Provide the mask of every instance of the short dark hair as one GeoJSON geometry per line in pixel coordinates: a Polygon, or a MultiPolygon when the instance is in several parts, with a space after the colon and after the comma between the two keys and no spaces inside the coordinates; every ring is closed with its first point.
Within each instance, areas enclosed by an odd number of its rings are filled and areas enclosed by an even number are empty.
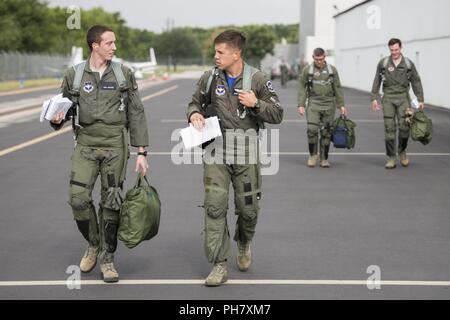
{"type": "Polygon", "coordinates": [[[325,50],[322,48],[316,48],[315,50],[314,48],[313,55],[314,56],[319,57],[325,55],[325,50]]]}
{"type": "Polygon", "coordinates": [[[400,48],[402,47],[402,42],[401,40],[396,38],[393,38],[389,40],[388,45],[390,47],[396,45],[394,44],[399,44],[400,48]]]}
{"type": "Polygon", "coordinates": [[[246,38],[244,34],[243,33],[236,30],[226,30],[220,34],[215,38],[214,42],[215,46],[217,44],[225,43],[229,46],[233,48],[239,49],[241,51],[241,55],[243,55],[245,50],[246,44],[246,38]]]}
{"type": "Polygon", "coordinates": [[[86,40],[91,52],[93,51],[92,45],[94,42],[100,44],[101,40],[102,40],[101,36],[106,32],[112,32],[114,31],[110,28],[106,26],[98,25],[93,25],[88,31],[86,40]]]}

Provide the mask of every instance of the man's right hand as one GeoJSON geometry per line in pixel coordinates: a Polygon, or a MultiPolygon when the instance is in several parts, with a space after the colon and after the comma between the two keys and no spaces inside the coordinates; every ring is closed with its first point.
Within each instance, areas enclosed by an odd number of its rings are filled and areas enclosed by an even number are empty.
{"type": "Polygon", "coordinates": [[[379,111],[381,109],[379,104],[378,103],[377,99],[376,101],[375,99],[372,103],[372,110],[375,111],[379,111]]]}
{"type": "Polygon", "coordinates": [[[205,125],[205,118],[199,113],[195,113],[191,115],[190,120],[190,121],[197,130],[202,130],[205,125]]]}
{"type": "Polygon", "coordinates": [[[305,108],[304,106],[300,106],[299,108],[298,106],[298,111],[300,115],[300,116],[304,116],[305,114],[305,108]]]}
{"type": "Polygon", "coordinates": [[[60,112],[56,114],[50,121],[51,123],[56,124],[60,124],[64,119],[64,112],[60,112]]]}

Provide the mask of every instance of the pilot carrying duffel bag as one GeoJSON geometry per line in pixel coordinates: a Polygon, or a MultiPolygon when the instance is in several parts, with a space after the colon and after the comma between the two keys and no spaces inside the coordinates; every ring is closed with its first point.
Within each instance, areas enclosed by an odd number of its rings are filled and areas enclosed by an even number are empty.
{"type": "Polygon", "coordinates": [[[339,116],[341,117],[336,118],[333,124],[332,135],[332,141],[335,148],[346,149],[354,149],[356,140],[355,135],[355,129],[356,125],[354,122],[343,115],[339,116]]]}
{"type": "Polygon", "coordinates": [[[135,247],[144,240],[149,240],[157,235],[159,229],[161,209],[161,203],[156,189],[150,185],[146,177],[139,173],[134,187],[127,192],[121,209],[120,222],[118,232],[118,238],[130,249],[135,247]]]}

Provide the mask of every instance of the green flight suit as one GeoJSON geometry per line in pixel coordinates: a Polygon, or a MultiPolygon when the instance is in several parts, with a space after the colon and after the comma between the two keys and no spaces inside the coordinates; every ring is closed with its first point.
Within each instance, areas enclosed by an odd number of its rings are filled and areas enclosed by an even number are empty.
{"type": "MultiPolygon", "coordinates": [[[[128,105],[124,110],[119,110],[121,103],[121,92],[110,62],[101,78],[98,72],[91,71],[88,59],[85,67],[80,88],[79,101],[79,122],[82,128],[78,132],[76,139],[76,145],[72,157],[72,164],[70,180],[69,201],[77,225],[84,238],[93,246],[100,245],[102,254],[108,253],[113,255],[117,246],[117,231],[119,220],[121,201],[120,191],[124,181],[127,162],[129,156],[128,143],[135,147],[148,147],[148,137],[147,124],[143,105],[139,96],[137,84],[131,70],[122,65],[122,71],[127,81],[128,105]],[[92,199],[92,191],[99,174],[101,178],[101,201],[98,215],[99,223],[92,199]]],[[[74,93],[72,89],[75,74],[75,70],[71,67],[67,72],[63,81],[62,88],[63,96],[73,100],[74,93]]],[[[61,125],[51,125],[57,130],[63,126],[64,121],[61,125]]]]}
{"type": "MultiPolygon", "coordinates": [[[[245,244],[253,239],[259,213],[259,201],[261,193],[261,176],[259,155],[254,155],[257,162],[246,161],[243,165],[237,161],[218,160],[212,163],[208,160],[208,156],[204,155],[204,181],[205,195],[204,199],[205,219],[205,237],[204,246],[207,259],[212,263],[225,261],[230,255],[230,239],[227,222],[228,197],[230,182],[234,190],[235,214],[238,215],[234,240],[245,244]]],[[[243,79],[242,75],[237,78],[233,88],[229,88],[224,71],[218,71],[212,82],[210,92],[212,104],[220,120],[224,136],[206,148],[207,153],[223,154],[234,159],[242,145],[238,143],[235,145],[226,143],[229,136],[232,140],[237,136],[258,141],[257,132],[263,122],[274,124],[282,123],[283,111],[280,105],[278,97],[273,88],[270,80],[260,71],[256,72],[252,78],[251,88],[258,99],[258,108],[249,110],[245,115],[245,110],[239,102],[237,93],[233,89],[243,89],[243,79]]],[[[200,79],[187,112],[188,121],[193,113],[203,113],[202,105],[208,81],[212,71],[208,71],[200,79]]],[[[248,149],[244,148],[245,157],[249,156],[248,149]]],[[[245,64],[245,68],[252,68],[245,64]]],[[[259,147],[255,153],[259,152],[259,147]]]]}
{"type": "Polygon", "coordinates": [[[282,63],[280,66],[280,76],[281,84],[283,88],[287,86],[286,85],[289,80],[289,69],[286,63],[282,63]]]}
{"type": "Polygon", "coordinates": [[[328,159],[328,152],[330,147],[332,130],[332,124],[334,120],[336,109],[345,105],[341,84],[337,69],[334,66],[325,64],[322,68],[318,68],[313,64],[305,67],[302,72],[299,79],[298,106],[305,106],[306,110],[307,126],[307,130],[309,149],[311,155],[317,155],[317,148],[319,141],[319,131],[320,133],[320,153],[321,159],[328,159]],[[331,68],[332,74],[330,72],[329,68],[331,68]]]}
{"type": "Polygon", "coordinates": [[[396,156],[395,142],[398,128],[398,154],[406,151],[407,146],[410,133],[410,129],[405,120],[405,111],[410,107],[411,101],[409,93],[410,85],[412,86],[414,93],[417,97],[419,102],[424,102],[424,96],[423,89],[420,77],[413,62],[410,61],[411,68],[409,70],[404,56],[397,68],[390,56],[386,67],[384,67],[385,58],[381,60],[378,64],[375,78],[373,83],[371,101],[378,100],[381,84],[383,84],[383,94],[382,101],[385,129],[386,152],[389,157],[396,156]]]}

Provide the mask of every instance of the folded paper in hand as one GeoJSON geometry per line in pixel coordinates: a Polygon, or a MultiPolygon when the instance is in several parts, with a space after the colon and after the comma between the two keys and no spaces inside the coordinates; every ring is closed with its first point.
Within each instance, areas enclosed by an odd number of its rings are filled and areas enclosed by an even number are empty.
{"type": "Polygon", "coordinates": [[[201,131],[195,128],[191,123],[189,127],[182,129],[180,133],[184,144],[185,149],[190,149],[194,147],[202,145],[204,143],[222,135],[218,118],[216,117],[211,117],[206,119],[204,128],[201,131]]]}
{"type": "Polygon", "coordinates": [[[51,120],[54,116],[60,112],[64,112],[64,117],[72,105],[72,101],[67,98],[63,98],[62,94],[60,94],[53,97],[49,100],[44,101],[41,112],[40,118],[40,122],[43,122],[45,118],[45,120],[51,120]]]}

